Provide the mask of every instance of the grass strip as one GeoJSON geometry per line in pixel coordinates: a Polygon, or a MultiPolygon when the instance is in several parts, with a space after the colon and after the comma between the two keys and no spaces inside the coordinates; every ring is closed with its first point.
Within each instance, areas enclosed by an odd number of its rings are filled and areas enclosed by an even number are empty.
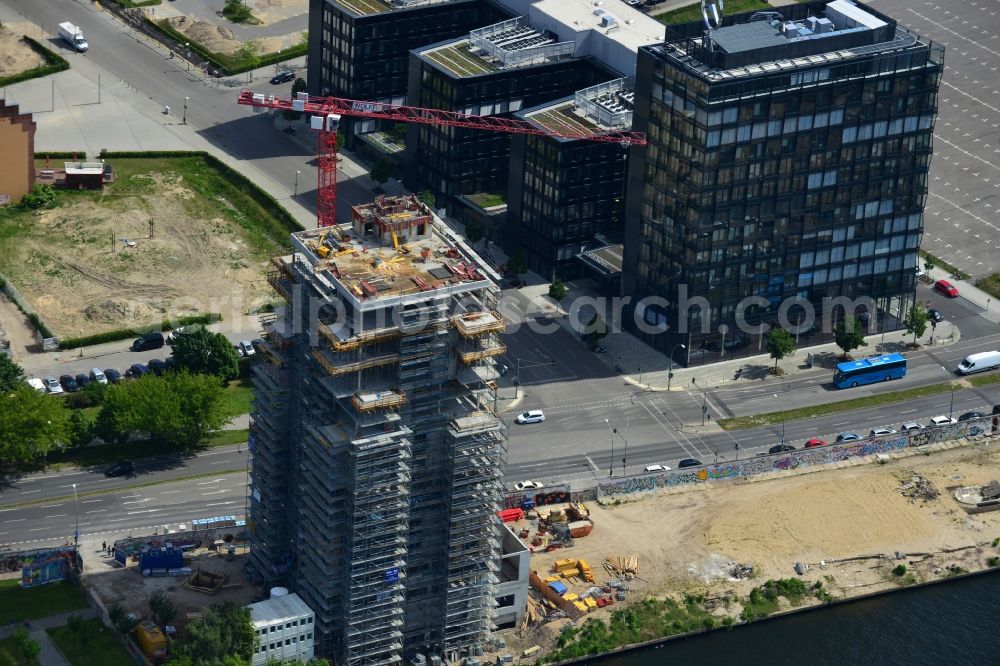
{"type": "MultiPolygon", "coordinates": [[[[239,473],[245,473],[247,469],[231,469],[229,470],[215,470],[178,478],[163,479],[113,488],[96,490],[78,493],[77,497],[81,498],[118,493],[124,491],[197,479],[239,473]]],[[[0,505],[5,510],[23,508],[36,505],[63,502],[74,499],[73,494],[54,497],[18,503],[0,505]]]]}
{"type": "Polygon", "coordinates": [[[975,388],[979,388],[1000,383],[1000,373],[991,373],[983,375],[968,378],[969,383],[975,388]]]}
{"type": "Polygon", "coordinates": [[[28,659],[24,657],[16,640],[12,637],[6,639],[0,640],[0,666],[38,666],[39,662],[36,658],[28,659]]]}
{"type": "Polygon", "coordinates": [[[118,642],[109,629],[100,624],[97,619],[91,618],[82,621],[76,631],[68,625],[48,629],[47,633],[65,659],[73,666],[133,666],[135,662],[122,645],[118,642]]]}
{"type": "MultiPolygon", "coordinates": [[[[652,17],[666,25],[684,23],[692,21],[700,21],[702,17],[700,4],[695,3],[690,5],[657,15],[652,17]]],[[[744,12],[770,9],[770,5],[764,0],[730,0],[725,3],[725,15],[729,16],[744,12]]]]}
{"type": "Polygon", "coordinates": [[[1000,299],[1000,273],[995,273],[983,278],[977,280],[976,285],[978,288],[995,298],[1000,299]]]}
{"type": "Polygon", "coordinates": [[[20,588],[20,578],[0,580],[0,625],[27,620],[32,620],[70,611],[87,608],[87,604],[79,587],[69,581],[55,582],[32,588],[20,588]]]}
{"type": "Polygon", "coordinates": [[[934,267],[938,267],[947,271],[956,279],[965,280],[969,279],[970,275],[951,264],[920,248],[918,255],[926,261],[932,263],[934,267]]]}
{"type": "Polygon", "coordinates": [[[135,459],[138,455],[144,458],[181,453],[196,453],[205,449],[247,442],[249,437],[249,429],[238,429],[234,430],[221,430],[209,434],[204,438],[199,446],[180,450],[167,444],[148,440],[137,442],[128,442],[121,444],[105,444],[68,450],[51,455],[48,460],[47,469],[61,469],[68,465],[83,467],[106,465],[125,459],[135,459]]]}
{"type": "Polygon", "coordinates": [[[867,396],[830,403],[776,412],[722,419],[718,419],[719,426],[726,430],[746,429],[764,425],[798,420],[853,410],[893,404],[905,401],[962,389],[961,384],[945,383],[919,387],[872,396],[867,396]]]}

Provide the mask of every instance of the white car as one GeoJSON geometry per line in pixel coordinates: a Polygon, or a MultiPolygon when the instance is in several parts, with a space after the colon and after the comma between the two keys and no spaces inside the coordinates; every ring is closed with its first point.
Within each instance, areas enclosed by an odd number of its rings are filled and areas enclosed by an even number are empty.
{"type": "Polygon", "coordinates": [[[931,418],[928,425],[929,427],[946,425],[958,423],[956,419],[943,415],[939,415],[931,418]]]}
{"type": "Polygon", "coordinates": [[[916,422],[912,421],[901,424],[901,430],[904,432],[923,430],[923,426],[916,422]]]}
{"type": "Polygon", "coordinates": [[[516,416],[515,422],[519,424],[541,423],[545,421],[545,416],[542,410],[530,410],[516,416]]]}
{"type": "Polygon", "coordinates": [[[888,427],[880,427],[871,429],[869,437],[883,436],[896,434],[898,432],[896,430],[888,427]]]}
{"type": "Polygon", "coordinates": [[[102,384],[107,384],[108,380],[106,376],[102,370],[98,368],[92,368],[90,372],[90,376],[91,380],[97,383],[102,384]]]}
{"type": "Polygon", "coordinates": [[[655,472],[670,471],[671,467],[658,464],[653,464],[645,466],[644,470],[647,472],[655,472]]]}
{"type": "Polygon", "coordinates": [[[237,346],[238,350],[241,352],[241,356],[249,357],[254,355],[255,351],[253,346],[251,342],[247,340],[242,340],[237,346]]]}
{"type": "Polygon", "coordinates": [[[58,379],[51,377],[47,377],[43,380],[46,388],[49,394],[54,395],[58,394],[62,394],[64,391],[58,379]]]}
{"type": "Polygon", "coordinates": [[[526,480],[516,483],[513,488],[518,491],[527,490],[539,489],[544,487],[544,483],[526,480]]]}

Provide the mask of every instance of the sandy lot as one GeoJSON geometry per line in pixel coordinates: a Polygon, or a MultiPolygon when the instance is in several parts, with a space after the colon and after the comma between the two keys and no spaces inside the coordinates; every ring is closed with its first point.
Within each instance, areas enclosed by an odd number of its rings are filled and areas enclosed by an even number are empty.
{"type": "Polygon", "coordinates": [[[37,211],[27,232],[18,234],[16,242],[0,251],[1,268],[58,337],[71,337],[124,328],[140,329],[166,319],[192,313],[221,312],[225,321],[233,321],[257,302],[266,302],[270,291],[265,279],[266,254],[252,245],[240,225],[220,213],[232,205],[222,201],[209,201],[190,188],[178,173],[153,171],[134,174],[126,184],[135,195],[116,195],[117,189],[102,198],[80,198],[70,206],[37,211]],[[155,225],[150,239],[150,219],[155,225]]]}
{"type": "Polygon", "coordinates": [[[241,604],[248,604],[261,590],[245,582],[241,572],[245,556],[241,553],[231,562],[205,549],[198,549],[184,564],[193,568],[227,576],[227,585],[233,585],[213,595],[197,592],[184,587],[185,578],[161,577],[142,577],[135,563],[124,569],[111,566],[111,560],[99,554],[84,554],[88,561],[83,579],[85,586],[96,589],[106,607],[117,603],[128,611],[137,613],[146,619],[152,616],[146,600],[156,589],[164,589],[177,608],[179,614],[171,624],[180,628],[188,622],[187,613],[198,612],[208,605],[231,601],[241,604]]]}
{"type": "Polygon", "coordinates": [[[15,24],[0,26],[0,78],[11,76],[44,64],[44,59],[38,54],[26,43],[20,39],[24,33],[22,26],[15,24]]]}
{"type": "MultiPolygon", "coordinates": [[[[874,558],[838,563],[844,558],[900,552],[909,555],[904,561],[916,581],[941,577],[952,564],[971,571],[985,567],[987,558],[1000,555],[1000,550],[988,543],[1000,536],[1000,512],[966,515],[945,488],[963,485],[978,485],[1000,476],[1000,448],[979,444],[895,459],[886,464],[872,463],[757,482],[707,484],[686,492],[645,495],[616,506],[589,505],[596,526],[590,536],[576,540],[574,548],[533,555],[532,568],[540,573],[549,570],[556,558],[588,559],[598,583],[609,579],[601,564],[608,555],[639,555],[641,580],[633,580],[632,601],[649,595],[681,597],[686,593],[745,597],[751,589],[769,579],[796,577],[794,566],[799,561],[811,567],[803,578],[807,585],[823,577],[826,588],[836,598],[900,585],[889,571],[898,561],[874,558]],[[935,500],[910,500],[899,493],[900,482],[916,473],[931,481],[942,494],[935,500]],[[750,580],[730,579],[730,563],[752,564],[756,575],[750,580]],[[972,546],[949,554],[941,551],[972,546]]],[[[569,620],[558,620],[545,625],[505,632],[511,653],[538,643],[545,648],[569,620]]],[[[730,610],[718,612],[737,616],[741,607],[735,603],[730,610]]],[[[599,610],[587,616],[606,617],[612,609],[599,610]]],[[[590,585],[581,583],[569,586],[578,593],[590,585]]]]}
{"type": "MultiPolygon", "coordinates": [[[[212,21],[201,20],[191,16],[170,17],[169,22],[173,28],[212,51],[225,54],[234,54],[242,45],[231,28],[233,24],[221,16],[212,21]]],[[[252,31],[256,28],[262,28],[296,15],[308,13],[308,0],[258,0],[250,5],[253,15],[262,22],[256,26],[240,26],[252,31]]],[[[300,30],[285,35],[254,38],[258,45],[258,53],[263,54],[275,52],[298,44],[302,37],[300,30]]]]}

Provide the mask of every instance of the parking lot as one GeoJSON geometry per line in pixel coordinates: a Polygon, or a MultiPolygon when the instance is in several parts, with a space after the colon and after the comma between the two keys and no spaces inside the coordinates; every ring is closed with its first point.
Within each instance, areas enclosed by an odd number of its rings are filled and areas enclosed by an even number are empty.
{"type": "Polygon", "coordinates": [[[876,0],[871,6],[897,19],[899,23],[945,46],[945,71],[939,94],[939,112],[934,135],[934,153],[931,165],[922,248],[977,278],[1000,271],[1000,222],[996,215],[1000,202],[1000,62],[1000,3],[988,0],[927,0],[911,3],[900,0],[876,0]]]}

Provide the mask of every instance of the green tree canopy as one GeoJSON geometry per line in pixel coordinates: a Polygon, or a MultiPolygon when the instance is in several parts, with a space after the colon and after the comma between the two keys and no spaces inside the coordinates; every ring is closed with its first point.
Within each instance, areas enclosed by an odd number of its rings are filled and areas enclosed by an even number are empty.
{"type": "Polygon", "coordinates": [[[177,363],[177,367],[195,374],[212,374],[223,380],[233,379],[239,375],[238,355],[233,346],[224,335],[201,328],[192,333],[177,336],[174,341],[171,354],[177,363]]]}
{"type": "Polygon", "coordinates": [[[72,432],[69,411],[63,401],[37,391],[23,383],[12,391],[0,392],[0,463],[15,465],[36,461],[52,450],[63,448],[70,440],[72,432]]]}
{"type": "Polygon", "coordinates": [[[926,309],[917,302],[909,310],[903,322],[904,327],[906,331],[914,336],[913,344],[916,345],[917,339],[925,333],[929,320],[929,315],[926,309]]]}
{"type": "Polygon", "coordinates": [[[208,606],[201,616],[187,624],[176,643],[169,664],[173,665],[212,666],[236,666],[250,662],[257,637],[249,608],[230,602],[208,606]]]}
{"type": "Polygon", "coordinates": [[[557,279],[550,284],[548,293],[550,297],[557,301],[561,301],[565,297],[567,290],[566,285],[561,280],[557,279]]]}
{"type": "Polygon", "coordinates": [[[224,391],[217,379],[210,375],[195,375],[183,371],[158,377],[147,375],[134,381],[108,387],[97,423],[97,433],[107,441],[124,442],[132,432],[146,433],[154,439],[179,447],[197,444],[208,432],[221,428],[227,421],[223,405],[224,391]]]}
{"type": "Polygon", "coordinates": [[[785,357],[794,353],[796,349],[795,340],[786,330],[779,328],[774,328],[767,333],[765,337],[765,348],[770,355],[770,357],[775,359],[775,370],[777,370],[778,362],[785,357]]]}
{"type": "Polygon", "coordinates": [[[158,589],[151,593],[148,598],[148,604],[155,620],[158,625],[163,626],[167,625],[177,614],[177,609],[167,595],[166,591],[162,589],[158,589]]]}
{"type": "Polygon", "coordinates": [[[528,271],[523,252],[519,248],[513,252],[506,264],[507,272],[515,276],[519,276],[528,271]]]}
{"type": "Polygon", "coordinates": [[[465,224],[465,235],[470,244],[474,245],[480,240],[481,240],[484,234],[483,227],[479,223],[473,222],[469,222],[465,224]]]}
{"type": "Polygon", "coordinates": [[[835,342],[843,351],[846,354],[853,350],[868,345],[864,338],[861,322],[856,318],[847,314],[844,318],[835,325],[833,330],[835,342]]]}
{"type": "Polygon", "coordinates": [[[24,385],[25,376],[22,368],[16,363],[11,358],[8,354],[0,352],[0,393],[13,391],[24,385]]]}
{"type": "Polygon", "coordinates": [[[372,180],[376,181],[380,186],[386,182],[391,175],[391,164],[384,158],[377,159],[372,168],[370,174],[372,180]]]}

